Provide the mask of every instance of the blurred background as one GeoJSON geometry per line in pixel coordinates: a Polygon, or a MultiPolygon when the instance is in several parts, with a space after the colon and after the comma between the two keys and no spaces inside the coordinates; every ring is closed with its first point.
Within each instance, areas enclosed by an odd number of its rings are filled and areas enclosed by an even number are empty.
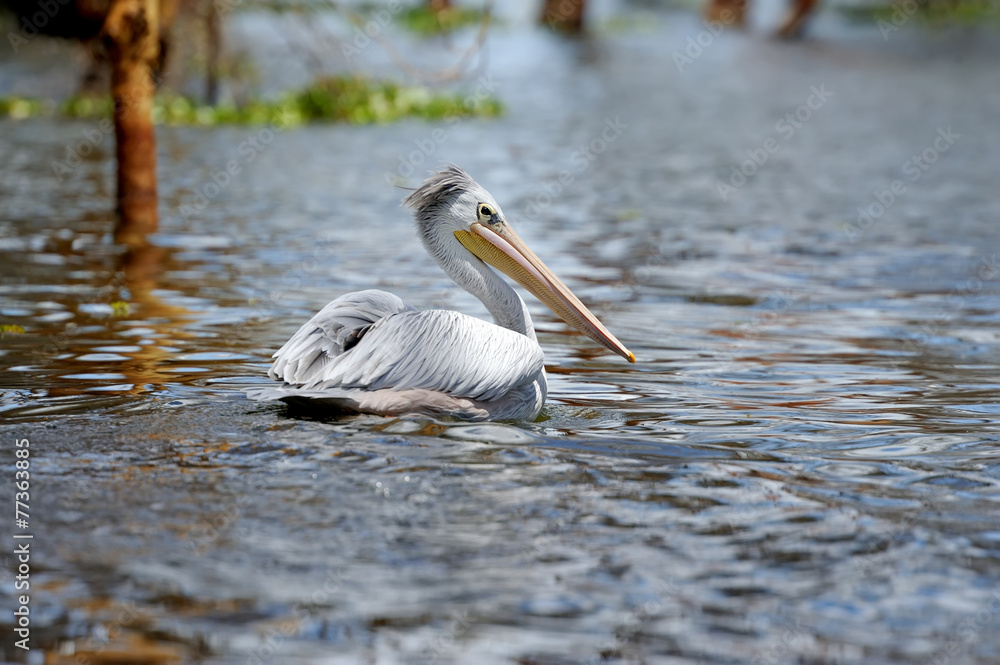
{"type": "MultiPolygon", "coordinates": [[[[664,2],[645,0],[318,2],[247,0],[4,0],[0,53],[0,422],[14,483],[15,440],[30,439],[30,524],[9,533],[31,533],[30,651],[17,647],[12,613],[3,618],[2,661],[45,664],[272,663],[755,663],[995,663],[1000,661],[1000,240],[999,17],[995,0],[664,2]],[[419,418],[311,418],[246,400],[240,388],[265,384],[270,355],[313,313],[345,291],[382,287],[415,304],[488,317],[480,303],[451,283],[421,248],[401,198],[446,162],[464,167],[493,194],[520,235],[637,356],[633,367],[574,333],[536,301],[526,296],[547,359],[550,401],[538,422],[474,424],[419,418]]],[[[2,608],[20,608],[16,556],[9,552],[0,579],[2,608]]]]}

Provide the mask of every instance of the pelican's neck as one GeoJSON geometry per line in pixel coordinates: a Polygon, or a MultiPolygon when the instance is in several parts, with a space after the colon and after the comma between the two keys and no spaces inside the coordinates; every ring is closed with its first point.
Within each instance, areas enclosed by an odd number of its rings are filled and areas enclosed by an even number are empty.
{"type": "Polygon", "coordinates": [[[480,261],[470,264],[480,273],[481,279],[473,279],[468,283],[456,282],[479,299],[491,313],[496,324],[536,340],[536,335],[526,303],[512,287],[492,269],[480,261]]]}
{"type": "Polygon", "coordinates": [[[422,239],[428,252],[457,284],[480,300],[492,315],[496,324],[535,340],[536,336],[527,306],[523,300],[513,288],[493,270],[464,247],[453,236],[444,238],[436,237],[432,234],[424,234],[422,239]]]}

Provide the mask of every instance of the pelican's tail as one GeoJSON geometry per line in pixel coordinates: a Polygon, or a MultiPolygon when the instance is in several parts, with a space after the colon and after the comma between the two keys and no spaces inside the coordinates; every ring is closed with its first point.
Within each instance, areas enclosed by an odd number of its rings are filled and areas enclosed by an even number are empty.
{"type": "Polygon", "coordinates": [[[329,411],[337,413],[357,413],[365,411],[361,403],[361,391],[337,390],[305,390],[287,385],[279,387],[249,388],[243,390],[250,399],[256,401],[281,401],[292,406],[301,407],[309,409],[329,411]]]}
{"type": "Polygon", "coordinates": [[[340,413],[369,413],[387,416],[397,416],[407,414],[420,414],[450,416],[471,421],[479,421],[489,419],[491,415],[485,404],[474,400],[450,396],[440,392],[423,389],[390,390],[386,389],[372,391],[343,389],[304,389],[289,385],[277,387],[249,388],[243,390],[249,399],[257,401],[281,401],[296,407],[340,413]]]}

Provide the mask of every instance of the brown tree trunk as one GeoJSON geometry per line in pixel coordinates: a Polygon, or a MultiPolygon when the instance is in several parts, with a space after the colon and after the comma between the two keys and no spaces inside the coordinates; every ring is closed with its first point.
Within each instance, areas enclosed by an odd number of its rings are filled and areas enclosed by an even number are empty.
{"type": "Polygon", "coordinates": [[[436,13],[449,10],[451,9],[451,0],[428,0],[428,9],[431,11],[436,13]]]}
{"type": "Polygon", "coordinates": [[[793,0],[790,5],[788,14],[777,32],[778,37],[784,39],[793,39],[801,37],[804,31],[806,24],[816,7],[818,0],[793,0]]]}
{"type": "Polygon", "coordinates": [[[709,22],[720,23],[725,27],[744,28],[745,22],[748,6],[748,0],[709,0],[705,10],[705,17],[709,22]]]}
{"type": "Polygon", "coordinates": [[[103,28],[103,36],[111,61],[117,167],[117,201],[118,221],[115,231],[115,241],[135,247],[146,244],[146,236],[157,229],[156,143],[152,120],[153,98],[155,90],[153,72],[158,63],[159,44],[158,23],[158,5],[156,0],[113,0],[103,28]]]}
{"type": "Polygon", "coordinates": [[[578,33],[582,31],[584,23],[585,0],[546,0],[540,20],[544,24],[555,30],[570,33],[578,33]]]}
{"type": "Polygon", "coordinates": [[[222,45],[222,20],[213,3],[208,3],[208,13],[206,18],[207,40],[207,63],[206,80],[205,103],[214,106],[218,100],[218,80],[220,65],[222,45]]]}

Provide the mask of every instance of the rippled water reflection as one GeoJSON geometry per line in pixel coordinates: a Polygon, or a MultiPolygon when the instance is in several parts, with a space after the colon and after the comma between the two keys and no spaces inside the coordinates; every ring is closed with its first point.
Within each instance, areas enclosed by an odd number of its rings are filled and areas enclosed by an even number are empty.
{"type": "MultiPolygon", "coordinates": [[[[785,46],[751,35],[724,35],[680,76],[670,58],[700,26],[690,15],[661,14],[654,28],[571,43],[513,26],[496,30],[489,63],[511,112],[500,121],[455,126],[429,161],[460,163],[490,188],[525,239],[601,316],[640,359],[634,368],[578,337],[531,301],[551,374],[550,403],[539,422],[516,425],[359,417],[325,421],[245,400],[238,389],[264,381],[268,356],[308,315],[342,292],[376,285],[417,304],[485,314],[420,252],[405,211],[384,179],[432,128],[418,123],[362,128],[319,126],[284,132],[197,216],[180,211],[253,129],[160,129],[163,223],[153,251],[128,258],[108,244],[109,145],[56,187],[48,164],[87,125],[51,121],[3,122],[0,322],[25,328],[2,337],[4,436],[31,437],[33,457],[33,638],[52,663],[107,662],[126,650],[139,662],[286,663],[693,663],[995,663],[1000,656],[1000,548],[997,218],[996,39],[900,33],[885,43],[876,30],[821,20],[815,41],[785,46]],[[725,203],[716,185],[821,83],[835,94],[725,203]],[[876,223],[851,241],[846,225],[947,125],[961,137],[876,223]],[[574,152],[619,116],[628,127],[547,206],[544,186],[575,165],[574,152]]],[[[9,576],[2,586],[5,608],[14,604],[9,576]]]]}

